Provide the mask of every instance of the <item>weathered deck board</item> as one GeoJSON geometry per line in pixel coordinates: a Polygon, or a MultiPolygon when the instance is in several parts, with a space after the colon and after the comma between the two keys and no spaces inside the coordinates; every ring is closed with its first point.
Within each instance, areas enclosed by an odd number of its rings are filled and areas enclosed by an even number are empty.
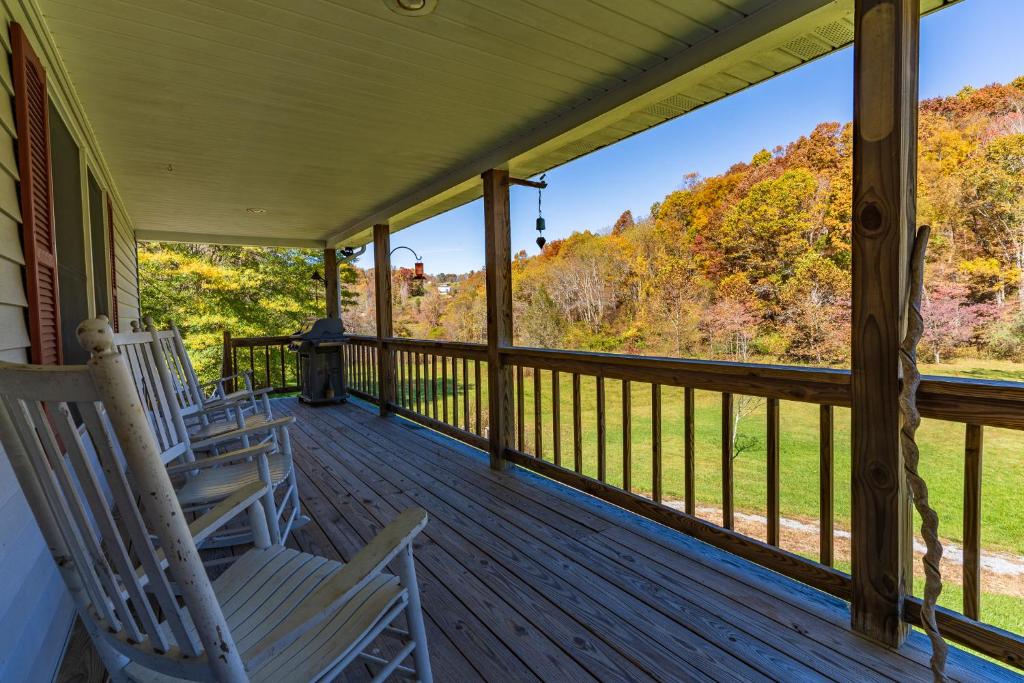
{"type": "MultiPolygon", "coordinates": [[[[849,631],[849,609],[839,601],[708,546],[525,471],[493,472],[482,453],[399,418],[383,419],[357,405],[314,409],[280,398],[275,407],[298,417],[293,436],[307,511],[316,521],[297,535],[296,542],[312,551],[329,552],[346,559],[403,507],[420,504],[432,515],[417,552],[435,669],[441,680],[648,680],[735,679],[930,680],[926,645],[917,637],[897,653],[873,645],[849,631]]],[[[958,679],[1013,677],[1010,672],[956,650],[949,671],[958,679]]]]}

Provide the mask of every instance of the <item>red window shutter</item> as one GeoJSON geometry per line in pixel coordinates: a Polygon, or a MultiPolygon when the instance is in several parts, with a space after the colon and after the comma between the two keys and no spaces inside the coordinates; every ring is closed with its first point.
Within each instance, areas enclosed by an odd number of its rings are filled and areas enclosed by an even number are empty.
{"type": "Polygon", "coordinates": [[[117,283],[116,268],[115,228],[114,213],[111,199],[108,194],[107,201],[108,229],[108,244],[110,264],[110,282],[111,302],[110,321],[114,332],[119,332],[117,283]]]}
{"type": "Polygon", "coordinates": [[[12,72],[15,91],[15,114],[18,139],[18,158],[23,235],[32,362],[39,364],[62,364],[62,350],[55,227],[54,222],[49,137],[48,102],[45,71],[19,23],[12,23],[10,27],[12,47],[12,72]]]}

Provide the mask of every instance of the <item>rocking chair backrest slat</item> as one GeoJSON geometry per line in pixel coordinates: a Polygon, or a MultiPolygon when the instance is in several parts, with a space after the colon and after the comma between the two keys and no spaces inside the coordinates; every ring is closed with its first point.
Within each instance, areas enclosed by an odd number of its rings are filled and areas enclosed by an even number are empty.
{"type": "Polygon", "coordinates": [[[35,456],[29,462],[29,466],[50,506],[51,512],[62,537],[60,545],[66,551],[61,560],[74,562],[80,569],[79,575],[80,583],[99,616],[116,629],[121,628],[110,608],[109,600],[101,584],[101,578],[96,574],[95,558],[91,557],[82,539],[81,530],[72,515],[65,495],[61,494],[59,485],[47,462],[39,436],[35,433],[31,412],[42,407],[37,402],[13,400],[5,397],[5,407],[11,416],[15,430],[22,441],[35,456]]]}
{"type": "Polygon", "coordinates": [[[202,563],[163,462],[144,407],[132,382],[132,373],[146,369],[113,350],[113,336],[105,320],[94,320],[80,326],[80,337],[93,354],[88,366],[40,367],[0,363],[0,438],[21,487],[86,626],[100,646],[159,673],[200,681],[247,681],[238,651],[202,563]],[[161,625],[151,601],[160,607],[161,625]]]}
{"type": "Polygon", "coordinates": [[[119,511],[123,526],[132,544],[133,550],[149,578],[147,590],[155,595],[179,648],[188,655],[198,655],[199,648],[185,627],[173,592],[166,575],[162,570],[141,512],[135,501],[138,493],[132,491],[125,472],[110,445],[113,441],[110,437],[107,427],[93,404],[81,406],[83,418],[91,434],[102,434],[107,437],[94,440],[101,465],[107,474],[107,480],[112,492],[113,501],[119,511]]]}
{"type": "MultiPolygon", "coordinates": [[[[202,403],[203,395],[197,374],[192,364],[179,329],[172,321],[168,330],[162,331],[168,342],[169,348],[179,364],[193,399],[202,403]]],[[[152,319],[148,317],[145,320],[148,329],[155,330],[152,319]]]]}
{"type": "MultiPolygon", "coordinates": [[[[50,426],[56,427],[61,439],[69,451],[69,459],[77,463],[85,462],[88,456],[79,438],[70,413],[65,404],[59,404],[55,415],[50,415],[48,420],[40,402],[27,405],[33,425],[57,484],[65,494],[70,515],[83,527],[88,519],[96,523],[96,518],[88,512],[78,493],[88,486],[88,482],[75,481],[50,426]]],[[[91,563],[106,596],[112,604],[115,615],[105,614],[109,622],[122,624],[131,639],[142,640],[142,635],[117,583],[116,576],[108,563],[108,558],[100,547],[100,539],[89,530],[79,532],[79,537],[89,555],[91,563]]]]}
{"type": "Polygon", "coordinates": [[[192,388],[190,380],[189,369],[181,361],[181,359],[177,352],[173,330],[157,331],[157,336],[163,353],[173,371],[177,386],[182,393],[186,394],[185,400],[191,400],[192,388]]]}
{"type": "MultiPolygon", "coordinates": [[[[69,445],[70,459],[76,475],[78,484],[83,491],[99,531],[102,542],[118,574],[122,576],[134,574],[136,570],[107,502],[112,497],[108,486],[105,492],[93,467],[87,463],[86,449],[79,432],[73,423],[68,412],[63,410],[65,418],[56,422],[59,434],[64,443],[69,445]]],[[[127,597],[135,608],[145,633],[157,649],[164,651],[169,649],[165,634],[159,627],[159,622],[148,599],[137,581],[128,581],[123,583],[127,597]]],[[[138,642],[142,642],[144,635],[129,633],[129,637],[138,642]]],[[[122,621],[129,621],[122,616],[122,621]]]]}
{"type": "Polygon", "coordinates": [[[145,340],[135,342],[135,338],[142,339],[143,335],[133,333],[131,334],[115,334],[115,343],[122,354],[133,378],[141,400],[153,431],[162,450],[168,449],[172,444],[170,436],[167,432],[166,426],[159,418],[156,398],[150,388],[154,385],[149,378],[144,361],[141,355],[139,345],[144,344],[145,340]]]}
{"type": "Polygon", "coordinates": [[[192,462],[193,457],[188,444],[188,434],[167,376],[167,370],[163,365],[158,352],[154,352],[152,334],[147,332],[114,335],[115,348],[122,354],[131,372],[137,392],[146,412],[161,451],[161,459],[165,463],[181,455],[192,462]]]}

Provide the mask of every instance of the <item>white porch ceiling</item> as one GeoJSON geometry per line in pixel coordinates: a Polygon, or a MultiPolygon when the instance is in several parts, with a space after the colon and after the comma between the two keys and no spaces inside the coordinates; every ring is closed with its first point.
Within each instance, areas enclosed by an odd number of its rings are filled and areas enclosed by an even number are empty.
{"type": "MultiPolygon", "coordinates": [[[[397,230],[480,196],[478,174],[487,168],[506,166],[516,175],[529,176],[597,149],[842,47],[852,41],[851,0],[438,0],[436,12],[424,17],[400,16],[377,0],[37,0],[141,239],[307,245],[364,243],[374,222],[389,222],[397,230]]],[[[951,0],[923,0],[927,12],[951,0]]]]}

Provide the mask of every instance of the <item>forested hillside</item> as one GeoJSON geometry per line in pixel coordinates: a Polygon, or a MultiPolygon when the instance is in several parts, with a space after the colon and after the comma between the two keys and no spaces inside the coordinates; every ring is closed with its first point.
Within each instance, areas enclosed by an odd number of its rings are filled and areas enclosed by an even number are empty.
{"type": "MultiPolygon", "coordinates": [[[[582,226],[568,238],[549,242],[540,254],[516,254],[513,275],[517,343],[529,345],[650,354],[844,365],[848,354],[850,275],[851,125],[824,122],[788,146],[761,151],[716,177],[686,176],[681,187],[652,206],[647,217],[623,213],[613,227],[582,226]]],[[[933,226],[927,277],[925,351],[934,362],[960,355],[980,355],[1020,360],[1024,350],[1024,79],[975,89],[921,103],[918,219],[933,226]]],[[[175,319],[212,368],[223,328],[237,335],[281,334],[295,329],[305,318],[322,312],[323,286],[311,277],[322,266],[319,252],[215,246],[144,244],[139,248],[143,307],[163,322],[175,319]]],[[[396,332],[408,336],[483,342],[486,333],[483,272],[432,276],[420,283],[407,268],[395,272],[396,332]],[[439,282],[454,282],[449,295],[438,292],[439,282]]],[[[374,333],[372,271],[344,268],[346,324],[352,332],[374,333]]]]}
{"type": "MultiPolygon", "coordinates": [[[[173,320],[182,330],[200,376],[211,379],[220,375],[222,333],[227,330],[237,337],[287,334],[295,331],[307,318],[323,316],[325,293],[322,277],[322,251],[314,250],[254,248],[232,246],[159,243],[146,242],[139,245],[139,273],[142,310],[164,328],[173,320]]],[[[352,287],[363,274],[348,266],[342,268],[341,277],[345,285],[342,303],[352,306],[356,301],[352,287]]]]}
{"type": "MultiPolygon", "coordinates": [[[[715,177],[686,176],[681,188],[651,207],[650,215],[634,218],[627,210],[610,230],[584,226],[570,237],[548,243],[539,255],[517,254],[513,273],[517,343],[528,345],[685,356],[775,360],[817,364],[847,363],[850,285],[851,125],[829,122],[784,147],[762,151],[715,177]]],[[[983,354],[1019,360],[1024,352],[1024,76],[1009,84],[973,89],[921,103],[918,220],[933,227],[927,276],[925,352],[936,362],[958,354],[983,354]]],[[[482,342],[485,331],[483,275],[478,272],[459,277],[451,296],[442,295],[428,282],[421,296],[403,279],[395,288],[397,328],[402,335],[482,342]]],[[[358,304],[349,311],[350,326],[372,331],[371,287],[357,290],[358,304]]]]}

